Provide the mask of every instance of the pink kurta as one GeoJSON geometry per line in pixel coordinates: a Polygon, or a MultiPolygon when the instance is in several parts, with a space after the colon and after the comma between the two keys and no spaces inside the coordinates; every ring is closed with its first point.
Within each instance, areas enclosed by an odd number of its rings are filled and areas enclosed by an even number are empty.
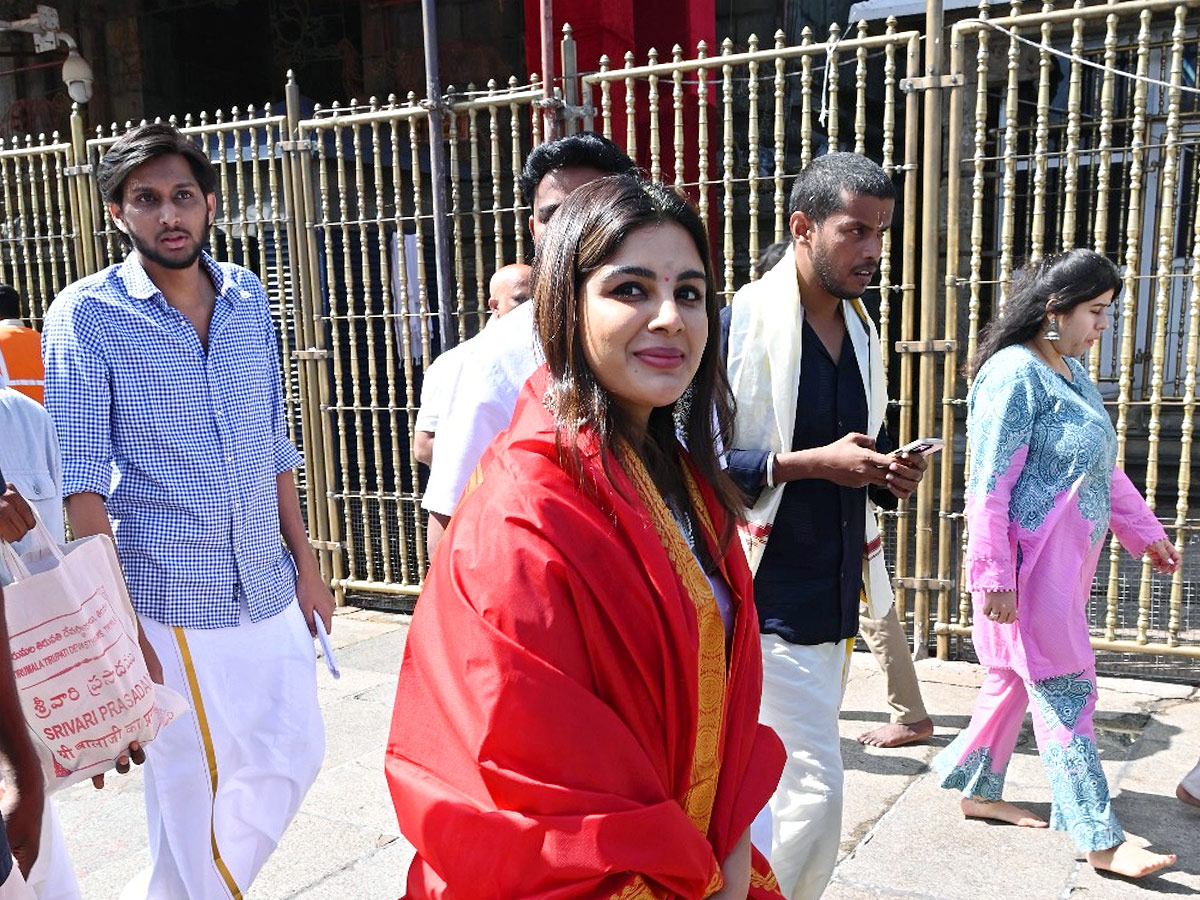
{"type": "Polygon", "coordinates": [[[966,579],[975,601],[973,641],[982,665],[1013,670],[1028,682],[1091,669],[1094,665],[1086,610],[1096,569],[1109,527],[1129,552],[1139,557],[1148,545],[1166,536],[1162,526],[1123,471],[1115,467],[1116,435],[1099,394],[1079,361],[1068,358],[1075,380],[1067,380],[1021,344],[998,351],[980,370],[969,397],[968,432],[973,454],[967,492],[968,544],[966,554],[966,579]],[[982,615],[983,591],[1017,592],[1018,620],[1014,625],[997,625],[982,615]]]}

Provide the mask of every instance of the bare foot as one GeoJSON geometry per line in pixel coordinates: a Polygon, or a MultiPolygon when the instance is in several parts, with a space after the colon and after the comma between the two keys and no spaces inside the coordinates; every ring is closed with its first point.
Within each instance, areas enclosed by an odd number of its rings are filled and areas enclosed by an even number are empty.
{"type": "Polygon", "coordinates": [[[857,738],[858,742],[865,745],[883,748],[894,748],[923,740],[931,736],[933,732],[933,724],[931,718],[926,718],[920,721],[910,724],[896,723],[888,724],[862,734],[857,738]]]}
{"type": "Polygon", "coordinates": [[[961,809],[966,818],[984,819],[1004,822],[1022,827],[1039,828],[1048,828],[1048,823],[1030,812],[1006,801],[986,801],[976,798],[962,798],[961,809]]]}
{"type": "Polygon", "coordinates": [[[1188,792],[1181,783],[1177,786],[1176,793],[1177,798],[1184,803],[1193,806],[1200,807],[1200,799],[1188,792]]]}
{"type": "Polygon", "coordinates": [[[1087,861],[1096,869],[1108,871],[1131,878],[1140,878],[1174,864],[1177,859],[1176,854],[1157,854],[1126,841],[1112,848],[1105,850],[1088,852],[1087,861]]]}

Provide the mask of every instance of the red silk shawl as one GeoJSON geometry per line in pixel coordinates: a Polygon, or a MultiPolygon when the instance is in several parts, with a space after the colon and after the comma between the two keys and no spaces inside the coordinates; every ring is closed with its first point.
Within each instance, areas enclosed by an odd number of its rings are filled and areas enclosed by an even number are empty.
{"type": "MultiPolygon", "coordinates": [[[[407,897],[512,900],[703,898],[721,887],[720,865],[774,790],[785,758],[776,734],[758,723],[762,656],[750,574],[736,539],[720,564],[734,596],[735,620],[726,666],[726,636],[710,587],[640,462],[610,460],[610,482],[594,449],[584,454],[583,470],[593,489],[585,493],[561,466],[552,420],[541,399],[547,377],[543,368],[523,389],[510,428],[493,442],[436,553],[408,634],[386,756],[386,775],[401,829],[417,850],[407,883],[407,897]]],[[[702,519],[717,518],[719,506],[688,464],[687,474],[702,519]]],[[[750,897],[778,897],[773,877],[756,852],[750,897]]]]}

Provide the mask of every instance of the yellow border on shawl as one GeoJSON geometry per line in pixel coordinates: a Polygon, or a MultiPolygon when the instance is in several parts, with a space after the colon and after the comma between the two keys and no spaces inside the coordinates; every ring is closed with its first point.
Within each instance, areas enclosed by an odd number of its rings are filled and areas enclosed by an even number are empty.
{"type": "MultiPolygon", "coordinates": [[[[725,629],[710,585],[648,472],[636,454],[623,444],[619,452],[620,460],[648,511],[660,539],[696,610],[699,634],[698,663],[697,731],[690,772],[690,787],[680,803],[701,834],[707,834],[715,800],[720,767],[720,740],[723,723],[726,681],[725,629]]],[[[686,465],[684,470],[690,497],[702,525],[711,527],[702,497],[686,465]]]]}
{"type": "Polygon", "coordinates": [[[768,870],[765,874],[753,868],[752,865],[750,880],[751,887],[777,892],[779,891],[779,884],[772,870],[768,870]]]}
{"type": "Polygon", "coordinates": [[[213,797],[212,804],[213,809],[210,815],[210,838],[214,863],[234,900],[243,900],[243,896],[227,866],[220,855],[213,820],[218,779],[217,761],[194,664],[183,628],[176,625],[173,629],[178,644],[192,702],[201,736],[210,776],[213,797]]]}
{"type": "Polygon", "coordinates": [[[641,875],[635,877],[619,891],[611,895],[610,900],[660,900],[665,895],[656,894],[641,875]]]}

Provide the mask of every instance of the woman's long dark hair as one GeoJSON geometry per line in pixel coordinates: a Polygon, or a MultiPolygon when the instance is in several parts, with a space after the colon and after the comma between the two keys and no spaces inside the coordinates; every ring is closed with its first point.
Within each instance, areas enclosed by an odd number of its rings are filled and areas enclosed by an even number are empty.
{"type": "Polygon", "coordinates": [[[729,446],[733,420],[733,401],[719,350],[719,313],[706,231],[697,212],[686,199],[665,186],[648,183],[631,174],[601,178],[581,187],[568,196],[542,235],[533,264],[532,282],[537,330],[551,376],[546,401],[558,424],[560,445],[577,466],[580,460],[579,435],[583,429],[594,435],[605,454],[604,466],[622,438],[637,450],[662,494],[689,512],[691,507],[676,449],[677,424],[699,474],[710,484],[725,514],[725,532],[716,537],[724,548],[743,509],[741,496],[720,465],[717,447],[729,446]],[[672,406],[653,409],[644,441],[637,440],[630,425],[590,369],[583,350],[581,312],[584,280],[613,256],[625,239],[637,229],[663,223],[677,224],[688,233],[704,265],[708,339],[697,372],[683,397],[672,406]]]}
{"type": "Polygon", "coordinates": [[[1110,290],[1114,291],[1114,300],[1120,293],[1122,284],[1118,267],[1104,256],[1087,249],[1075,249],[1061,254],[1044,257],[1040,262],[1026,265],[1015,273],[1012,292],[1000,313],[992,319],[982,333],[976,352],[963,369],[967,377],[974,377],[987,359],[1005,347],[1031,340],[1041,332],[1047,312],[1064,313],[1110,290]]]}

